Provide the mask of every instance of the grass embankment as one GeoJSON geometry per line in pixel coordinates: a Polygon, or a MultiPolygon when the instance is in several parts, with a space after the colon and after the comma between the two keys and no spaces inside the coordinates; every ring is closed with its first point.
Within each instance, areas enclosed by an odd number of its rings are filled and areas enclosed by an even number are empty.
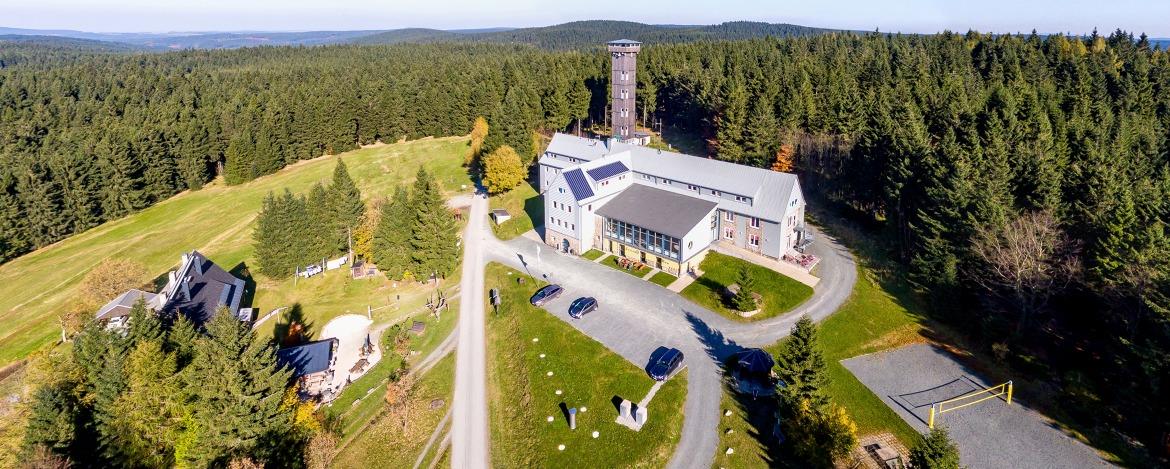
{"type": "Polygon", "coordinates": [[[634,276],[640,278],[644,277],[651,269],[648,267],[644,266],[637,268],[630,267],[630,268],[623,267],[619,264],[620,256],[613,255],[601,261],[601,264],[634,276]]]}
{"type": "Polygon", "coordinates": [[[592,249],[580,255],[583,258],[592,261],[594,261],[607,254],[604,252],[596,249],[592,249]]]}
{"type": "Polygon", "coordinates": [[[339,419],[343,441],[357,437],[366,433],[363,427],[378,415],[384,408],[383,393],[388,376],[403,366],[403,357],[394,352],[393,339],[400,330],[408,330],[414,321],[422,321],[428,325],[422,336],[409,335],[408,352],[405,358],[408,366],[414,366],[439,346],[453,331],[458,317],[458,301],[452,301],[451,311],[444,311],[437,320],[429,312],[415,315],[389,328],[383,332],[380,342],[384,357],[368,372],[356,380],[343,390],[340,396],[323,409],[326,414],[339,419]]]}
{"type": "Polygon", "coordinates": [[[668,286],[678,279],[677,277],[666,272],[658,272],[651,277],[649,281],[664,287],[668,286]]]}
{"type": "MultiPolygon", "coordinates": [[[[419,454],[423,451],[426,441],[448,411],[452,402],[455,356],[451,354],[440,361],[417,382],[408,425],[405,429],[397,422],[384,415],[378,417],[344,448],[331,463],[332,467],[344,468],[367,467],[386,467],[403,468],[412,467],[419,454]],[[442,400],[441,405],[431,408],[433,400],[442,400]]],[[[432,459],[443,456],[434,454],[440,444],[437,440],[435,445],[428,450],[428,457],[423,459],[423,468],[432,459]]],[[[372,399],[382,400],[382,392],[370,395],[372,399]]]]}
{"type": "Polygon", "coordinates": [[[505,193],[490,197],[490,209],[496,209],[503,208],[509,212],[511,219],[501,224],[490,223],[495,234],[499,239],[506,240],[515,238],[532,229],[543,220],[543,202],[540,196],[528,181],[524,181],[518,186],[505,193]]]}
{"type": "MultiPolygon", "coordinates": [[[[305,194],[315,182],[329,182],[336,158],[326,157],[297,163],[277,173],[237,186],[227,186],[217,181],[198,191],[185,192],[135,214],[105,224],[0,265],[0,320],[5,326],[0,332],[0,365],[14,361],[55,340],[59,334],[57,315],[69,301],[77,297],[77,284],[90,269],[106,258],[125,258],[144,263],[152,277],[141,279],[145,283],[175,267],[182,252],[196,248],[227,270],[252,264],[252,226],[264,196],[269,192],[288,189],[305,194]]],[[[411,182],[420,163],[433,173],[446,192],[457,191],[471,182],[462,164],[466,143],[465,136],[424,140],[359,149],[343,155],[352,176],[366,197],[390,195],[395,185],[411,182]]]]}
{"type": "Polygon", "coordinates": [[[810,298],[813,292],[812,288],[767,268],[730,256],[710,251],[699,266],[704,273],[692,283],[682,290],[681,294],[692,301],[724,316],[739,321],[755,321],[777,316],[789,311],[810,298]],[[743,317],[725,304],[723,293],[728,285],[737,283],[740,270],[746,264],[756,284],[755,291],[761,295],[762,308],[760,312],[749,318],[743,317]]]}
{"type": "Polygon", "coordinates": [[[489,264],[486,277],[486,288],[501,288],[502,300],[498,315],[488,315],[488,373],[492,464],[498,467],[663,467],[668,462],[680,435],[687,374],[681,373],[666,383],[648,406],[650,420],[639,433],[616,424],[617,408],[613,400],[616,395],[636,402],[642,399],[654,383],[644,371],[545,311],[528,304],[529,295],[542,284],[527,276],[523,286],[515,282],[521,273],[498,264],[489,264]],[[561,404],[588,410],[578,414],[578,430],[569,430],[561,404]],[[592,431],[599,431],[599,438],[592,438],[592,431]]]}

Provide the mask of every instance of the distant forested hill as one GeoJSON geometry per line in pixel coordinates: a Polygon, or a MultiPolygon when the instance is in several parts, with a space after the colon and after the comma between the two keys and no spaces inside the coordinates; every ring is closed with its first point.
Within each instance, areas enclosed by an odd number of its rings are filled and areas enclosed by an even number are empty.
{"type": "Polygon", "coordinates": [[[709,40],[737,40],[769,36],[778,37],[791,37],[825,33],[833,30],[795,25],[740,21],[711,25],[652,25],[633,22],[601,20],[572,22],[548,27],[525,28],[491,32],[471,33],[424,29],[395,30],[354,39],[353,43],[368,44],[445,42],[449,41],[527,44],[550,50],[560,50],[598,47],[608,41],[616,39],[631,39],[653,44],[676,43],[709,40]]]}

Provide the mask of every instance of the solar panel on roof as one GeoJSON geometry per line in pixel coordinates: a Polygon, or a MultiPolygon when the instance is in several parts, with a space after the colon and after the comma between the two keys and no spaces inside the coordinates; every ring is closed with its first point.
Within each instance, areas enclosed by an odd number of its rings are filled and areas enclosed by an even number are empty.
{"type": "Polygon", "coordinates": [[[629,169],[622,162],[618,161],[601,166],[593,169],[587,170],[589,176],[596,181],[598,181],[629,171],[629,169]]]}
{"type": "Polygon", "coordinates": [[[579,168],[563,173],[566,181],[576,200],[579,201],[595,195],[588,183],[584,175],[579,168]]]}

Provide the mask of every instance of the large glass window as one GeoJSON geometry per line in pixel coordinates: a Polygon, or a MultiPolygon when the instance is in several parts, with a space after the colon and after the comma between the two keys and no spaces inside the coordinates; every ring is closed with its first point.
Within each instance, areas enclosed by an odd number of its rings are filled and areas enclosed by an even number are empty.
{"type": "Polygon", "coordinates": [[[606,222],[606,236],[610,238],[644,251],[667,256],[676,259],[681,259],[680,239],[643,228],[633,224],[611,219],[606,222]]]}

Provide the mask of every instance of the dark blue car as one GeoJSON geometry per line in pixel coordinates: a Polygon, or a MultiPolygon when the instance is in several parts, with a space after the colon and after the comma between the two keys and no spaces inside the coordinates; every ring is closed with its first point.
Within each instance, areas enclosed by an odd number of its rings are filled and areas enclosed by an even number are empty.
{"type": "Polygon", "coordinates": [[[593,297],[582,297],[573,301],[570,306],[568,312],[569,316],[573,318],[578,319],[585,315],[594,311],[598,308],[598,303],[593,297]]]}
{"type": "Polygon", "coordinates": [[[684,359],[683,353],[676,348],[658,347],[651,355],[646,370],[651,378],[658,381],[663,381],[679,369],[684,359]]]}
{"type": "Polygon", "coordinates": [[[530,299],[531,304],[535,306],[542,306],[548,302],[553,300],[563,292],[562,286],[552,284],[544,287],[537,291],[530,299]]]}

